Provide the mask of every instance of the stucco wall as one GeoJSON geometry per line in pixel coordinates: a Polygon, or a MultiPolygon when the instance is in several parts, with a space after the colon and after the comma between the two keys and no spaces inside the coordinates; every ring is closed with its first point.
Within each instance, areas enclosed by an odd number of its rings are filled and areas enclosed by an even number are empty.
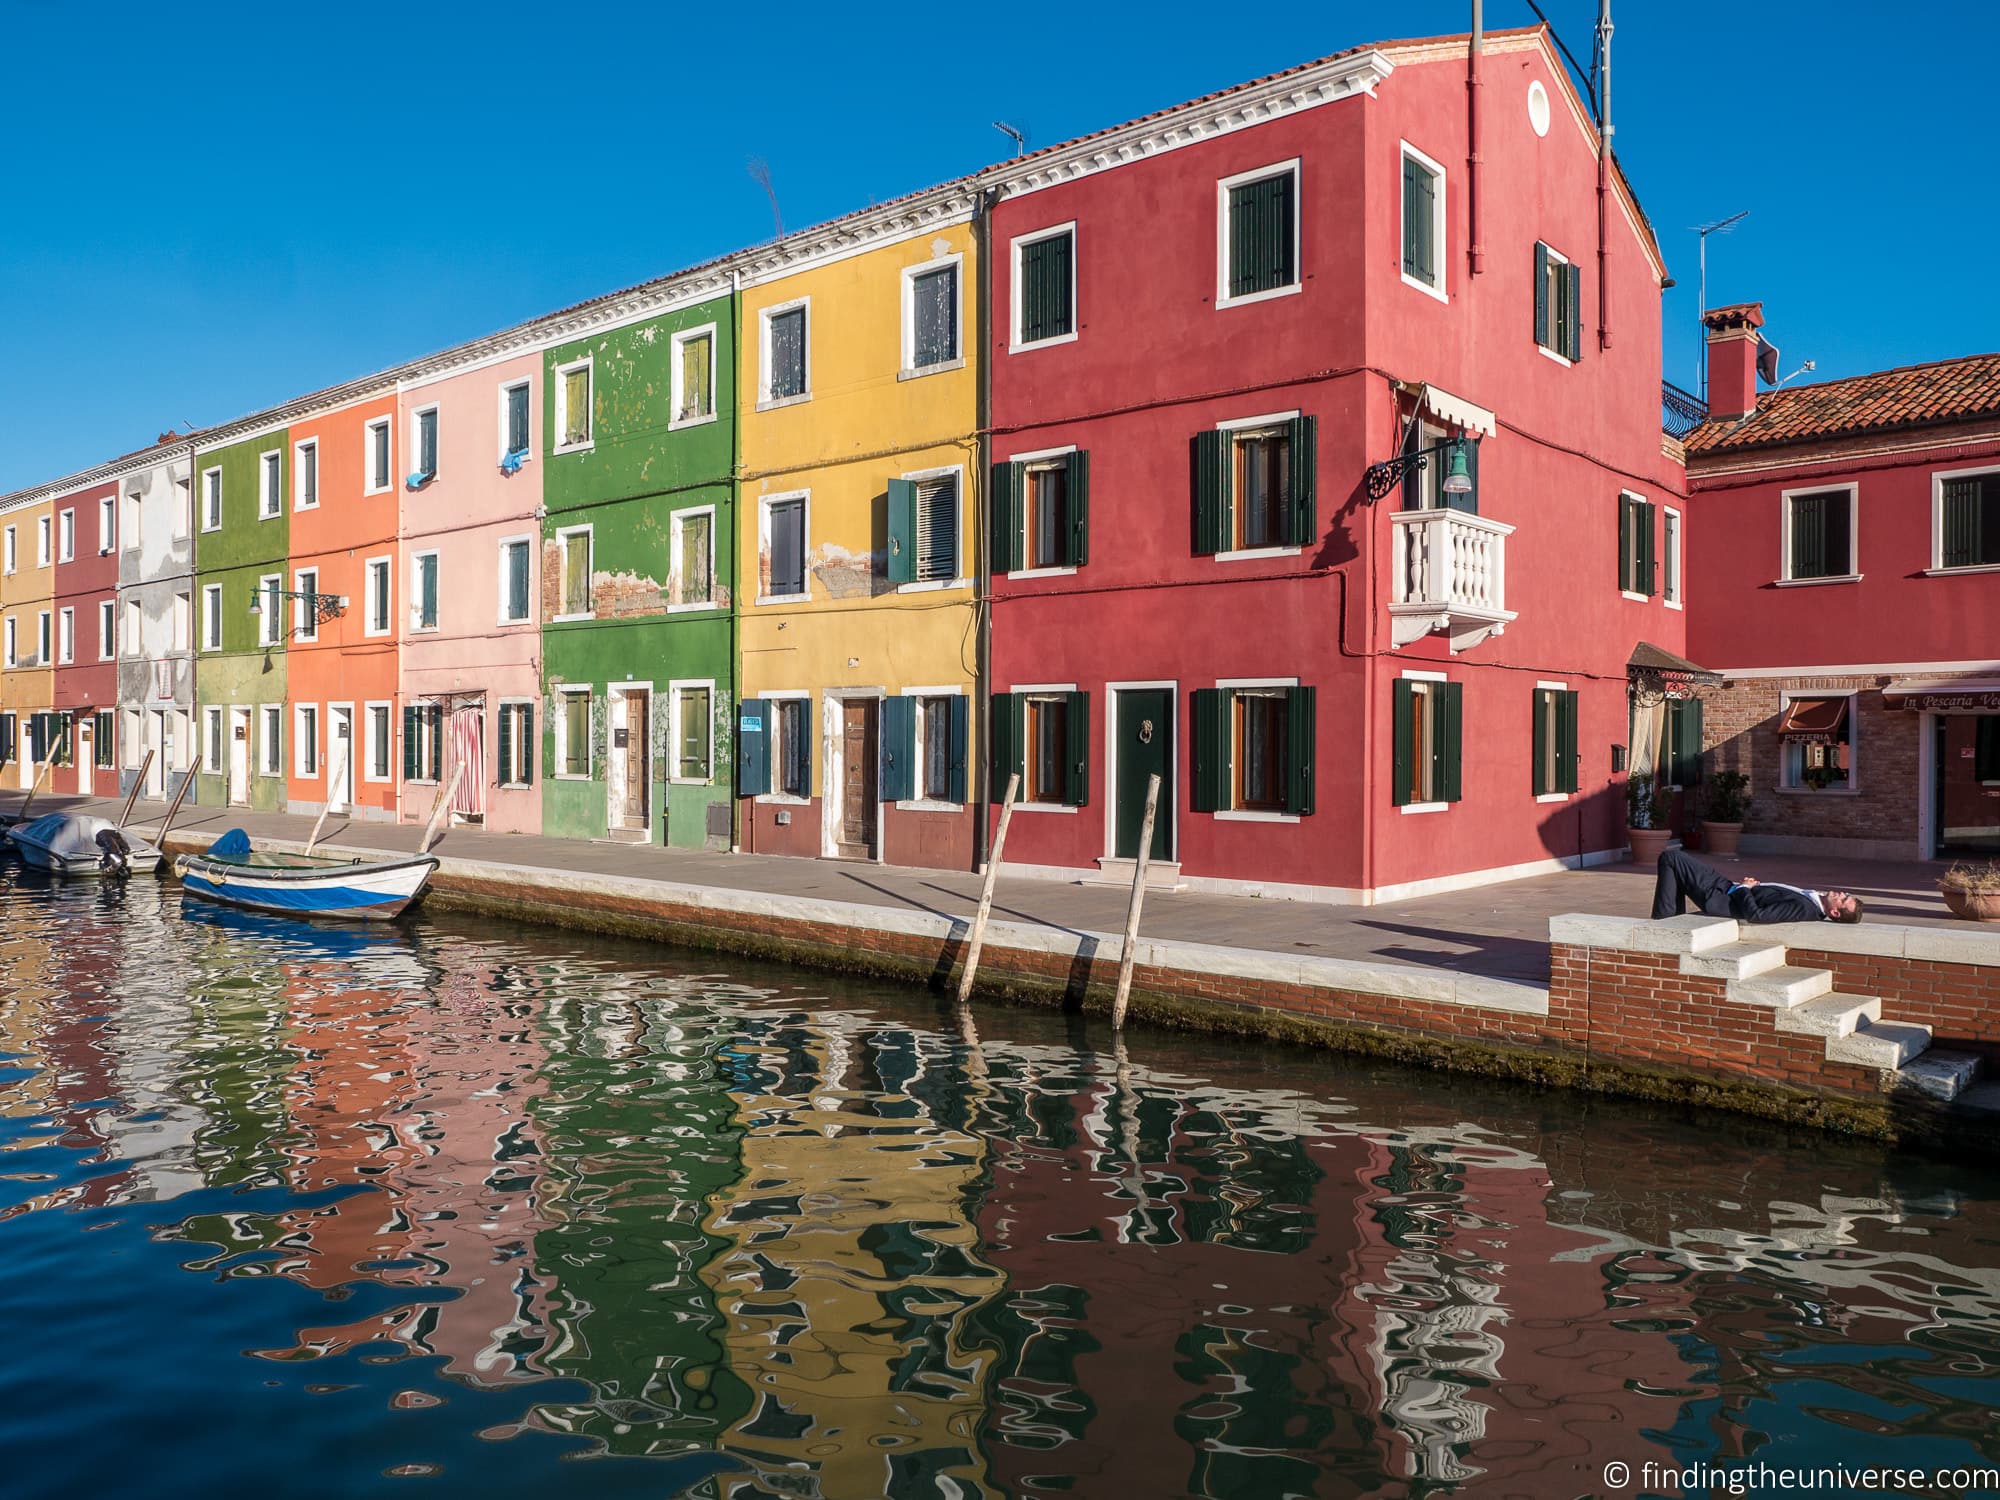
{"type": "MultiPolygon", "coordinates": [[[[119,790],[128,792],[149,744],[161,752],[146,773],[149,792],[171,791],[177,775],[194,764],[193,667],[196,593],[193,585],[194,525],[191,468],[185,451],[124,476],[120,481],[118,700],[120,704],[119,790]],[[185,637],[176,639],[176,597],[187,595],[185,637]],[[132,603],[138,605],[140,628],[137,643],[126,638],[132,603]],[[131,713],[140,713],[140,734],[131,735],[131,713]],[[152,714],[166,713],[164,737],[152,714]]],[[[198,799],[198,787],[188,797],[198,799]]]]}

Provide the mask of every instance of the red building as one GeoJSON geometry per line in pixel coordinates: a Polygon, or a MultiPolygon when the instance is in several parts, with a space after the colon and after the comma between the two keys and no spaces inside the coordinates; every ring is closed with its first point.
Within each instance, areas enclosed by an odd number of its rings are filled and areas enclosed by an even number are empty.
{"type": "Polygon", "coordinates": [[[1704,691],[1702,737],[1716,765],[1748,773],[1751,797],[1743,844],[1746,851],[1907,858],[2000,853],[2000,353],[1969,357],[1758,393],[1761,303],[1708,312],[1709,419],[1685,438],[1692,507],[1690,653],[1726,676],[1722,687],[1704,691]]]}
{"type": "Polygon", "coordinates": [[[1641,640],[1682,654],[1679,462],[1663,453],[1659,400],[1661,259],[1649,227],[1541,28],[1490,34],[1477,56],[1463,35],[1354,50],[1021,159],[1000,190],[992,217],[992,800],[1018,769],[1025,782],[1005,853],[1008,863],[1114,879],[1136,854],[1148,776],[1163,777],[1153,856],[1167,877],[1198,888],[1366,903],[1618,857],[1626,842],[1621,752],[1628,739],[1628,659],[1641,640]],[[1407,476],[1373,467],[1402,453],[1426,455],[1407,476]]]}
{"type": "Polygon", "coordinates": [[[70,719],[67,752],[51,770],[50,782],[53,792],[104,796],[118,793],[118,776],[115,739],[118,697],[117,612],[119,568],[117,484],[103,483],[60,496],[54,502],[54,663],[52,708],[58,719],[70,719]]]}

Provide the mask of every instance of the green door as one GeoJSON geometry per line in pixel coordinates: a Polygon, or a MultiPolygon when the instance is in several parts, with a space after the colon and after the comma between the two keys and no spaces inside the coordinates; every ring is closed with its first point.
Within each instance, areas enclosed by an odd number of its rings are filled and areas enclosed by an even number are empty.
{"type": "Polygon", "coordinates": [[[1165,689],[1136,689],[1117,691],[1112,731],[1115,735],[1116,787],[1115,856],[1128,859],[1137,857],[1149,778],[1158,773],[1162,782],[1158,803],[1150,858],[1163,861],[1170,858],[1175,796],[1172,693],[1165,689]]]}

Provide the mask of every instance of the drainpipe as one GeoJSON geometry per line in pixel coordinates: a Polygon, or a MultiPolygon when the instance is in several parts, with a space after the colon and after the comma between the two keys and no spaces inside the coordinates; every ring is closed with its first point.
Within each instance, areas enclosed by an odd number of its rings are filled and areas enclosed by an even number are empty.
{"type": "Polygon", "coordinates": [[[1471,38],[1468,55],[1467,88],[1468,118],[1468,178],[1469,272],[1475,276],[1483,272],[1479,184],[1481,162],[1480,135],[1481,64],[1483,49],[1483,21],[1481,0],[1472,0],[1471,38]]]}
{"type": "Polygon", "coordinates": [[[742,853],[743,817],[743,798],[739,780],[742,688],[740,641],[741,590],[744,574],[741,555],[741,430],[740,397],[742,343],[741,335],[740,268],[730,267],[730,297],[732,340],[732,386],[730,482],[733,491],[731,553],[734,560],[730,622],[730,668],[732,675],[731,719],[735,726],[732,736],[731,793],[731,853],[742,853]]]}
{"type": "Polygon", "coordinates": [[[1608,278],[1608,225],[1609,167],[1615,130],[1612,120],[1611,95],[1611,44],[1613,28],[1610,13],[1610,0],[1600,0],[1598,27],[1600,136],[1597,191],[1598,269],[1598,318],[1600,349],[1609,349],[1613,343],[1609,317],[1608,278]]]}
{"type": "Polygon", "coordinates": [[[976,491],[985,502],[976,508],[978,539],[974,603],[977,631],[974,703],[979,754],[966,769],[975,812],[973,867],[979,870],[987,861],[991,797],[990,768],[992,624],[991,483],[991,377],[993,350],[990,326],[992,269],[989,258],[991,239],[990,208],[998,189],[981,188],[972,227],[977,267],[976,328],[982,345],[976,384],[976,491]]]}

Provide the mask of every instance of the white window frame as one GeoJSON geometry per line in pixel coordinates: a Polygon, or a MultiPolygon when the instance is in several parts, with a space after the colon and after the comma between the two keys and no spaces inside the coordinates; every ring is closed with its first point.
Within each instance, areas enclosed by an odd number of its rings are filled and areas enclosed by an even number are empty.
{"type": "Polygon", "coordinates": [[[535,566],[536,538],[528,533],[500,537],[496,544],[497,589],[496,624],[503,626],[515,626],[534,623],[536,608],[536,570],[535,566]],[[510,616],[507,611],[508,567],[508,548],[517,544],[527,547],[529,563],[524,615],[518,618],[510,616]]]}
{"type": "Polygon", "coordinates": [[[496,462],[504,462],[510,451],[508,444],[508,399],[510,392],[516,389],[526,389],[528,393],[528,442],[521,462],[525,463],[533,461],[535,448],[536,418],[532,377],[523,377],[502,382],[496,389],[496,462]]]}
{"type": "MultiPolygon", "coordinates": [[[[1454,804],[1448,801],[1402,803],[1398,811],[1403,814],[1423,814],[1448,812],[1454,804]]],[[[1423,670],[1405,669],[1399,674],[1402,679],[1420,682],[1443,684],[1451,680],[1446,673],[1423,670]]]]}
{"type": "MultiPolygon", "coordinates": [[[[533,786],[532,780],[524,781],[507,779],[513,767],[498,765],[498,718],[495,727],[496,785],[504,789],[518,789],[533,786]]],[[[501,697],[496,704],[499,714],[503,716],[512,710],[523,708],[531,710],[529,724],[532,732],[533,722],[532,712],[537,706],[537,699],[522,697],[501,697]]],[[[519,759],[518,738],[516,744],[516,758],[519,759]]]]}
{"type": "MultiPolygon", "coordinates": [[[[1621,508],[1621,536],[1623,532],[1622,512],[1628,502],[1635,502],[1642,505],[1650,503],[1644,495],[1629,489],[1621,489],[1619,496],[1619,504],[1621,508]]],[[[1630,589],[1620,589],[1620,598],[1644,604],[1650,602],[1652,596],[1642,591],[1630,589]]],[[[1622,571],[1623,559],[1621,556],[1620,566],[1622,571]]],[[[1644,582],[1651,581],[1635,579],[1634,581],[1644,582]]]]}
{"type": "MultiPolygon", "coordinates": [[[[1077,445],[1070,444],[1061,447],[1017,453],[1010,456],[1003,462],[1023,465],[1023,489],[1025,502],[1029,469],[1066,457],[1077,450],[1077,445]]],[[[1026,566],[1003,574],[1010,579],[1072,576],[1078,571],[1075,565],[1056,565],[1045,567],[1026,566]]],[[[1029,540],[1025,534],[1028,518],[1024,508],[1023,517],[1023,560],[1032,555],[1029,540]]],[[[1054,343],[1058,340],[1047,340],[1027,347],[1041,348],[1044,343],[1054,343]]]]}
{"type": "Polygon", "coordinates": [[[716,599],[715,551],[716,547],[716,509],[714,505],[687,508],[673,512],[670,520],[669,597],[679,595],[681,584],[678,568],[682,554],[681,536],[686,520],[705,515],[709,518],[708,574],[710,582],[710,599],[699,602],[673,602],[668,605],[668,613],[713,611],[723,607],[716,599]]]}
{"type": "Polygon", "coordinates": [[[258,457],[258,520],[276,519],[284,513],[284,456],[281,448],[261,451],[258,457]]]}
{"type": "Polygon", "coordinates": [[[364,497],[392,492],[396,483],[393,468],[393,418],[385,415],[365,423],[363,432],[364,448],[362,459],[363,467],[364,497]],[[376,433],[378,429],[386,431],[389,439],[385,445],[387,468],[391,471],[382,475],[379,484],[374,471],[374,458],[376,447],[376,433]]]}
{"type": "Polygon", "coordinates": [[[194,607],[195,603],[193,594],[176,592],[172,609],[173,643],[172,650],[177,653],[191,652],[195,635],[194,607]]]}
{"type": "Polygon", "coordinates": [[[220,530],[222,526],[223,506],[223,470],[220,465],[202,470],[201,479],[199,530],[205,533],[220,530]],[[213,499],[213,520],[210,516],[210,503],[213,499]]]}
{"type": "Polygon", "coordinates": [[[427,626],[421,622],[420,613],[422,605],[421,576],[422,559],[431,558],[436,563],[438,581],[437,598],[440,622],[442,613],[442,574],[440,553],[435,547],[410,552],[410,581],[407,587],[408,608],[410,613],[409,634],[435,634],[441,627],[437,620],[427,626]]]}
{"type": "Polygon", "coordinates": [[[293,716],[292,775],[299,780],[319,780],[324,773],[324,758],[319,749],[319,740],[324,721],[318,703],[293,703],[293,716]],[[313,764],[309,769],[306,765],[304,752],[309,747],[313,750],[313,764]],[[306,732],[305,717],[309,712],[313,715],[314,721],[310,735],[306,732]]]}
{"type": "Polygon", "coordinates": [[[284,600],[280,598],[275,609],[261,606],[270,600],[273,585],[281,592],[285,587],[283,573],[272,573],[259,576],[256,587],[260,602],[258,621],[258,644],[260,648],[279,645],[285,641],[287,634],[282,618],[284,600]]]}
{"type": "Polygon", "coordinates": [[[559,612],[550,617],[550,623],[594,620],[594,522],[584,524],[558,528],[555,535],[558,546],[557,608],[559,612]],[[571,613],[560,612],[566,601],[567,562],[571,538],[580,535],[584,536],[590,549],[589,565],[587,569],[587,591],[591,607],[581,612],[571,613]]]}
{"type": "Polygon", "coordinates": [[[1677,610],[1684,609],[1685,580],[1683,572],[1684,556],[1682,537],[1683,513],[1677,507],[1663,505],[1662,542],[1665,565],[1661,597],[1665,607],[1677,610]]]}
{"type": "Polygon", "coordinates": [[[224,775],[226,770],[228,740],[228,725],[225,720],[223,707],[214,705],[203,706],[198,756],[203,775],[224,775]],[[222,747],[222,754],[219,759],[212,757],[219,739],[222,747]],[[219,737],[214,731],[218,728],[222,731],[219,737]]]}
{"type": "Polygon", "coordinates": [[[140,598],[133,596],[125,601],[126,607],[124,611],[126,628],[123,655],[128,658],[137,658],[143,654],[145,617],[143,604],[140,598]]]}
{"type": "Polygon", "coordinates": [[[122,764],[125,768],[136,770],[140,763],[143,746],[144,726],[146,721],[145,710],[127,707],[123,712],[122,764]]]}
{"type": "Polygon", "coordinates": [[[1787,782],[1789,757],[1783,740],[1778,745],[1778,770],[1776,790],[1779,794],[1810,797],[1853,796],[1860,793],[1860,743],[1858,709],[1859,689],[1781,690],[1779,712],[1780,722],[1792,702],[1799,699],[1817,699],[1844,698],[1848,700],[1847,716],[1849,758],[1848,781],[1844,787],[1815,790],[1799,782],[1787,782]]]}
{"type": "MultiPolygon", "coordinates": [[[[1077,815],[1082,809],[1074,804],[1032,801],[1027,797],[1028,780],[1024,768],[1020,792],[1015,804],[1016,815],[1025,812],[1062,815],[1077,815]]],[[[1071,682],[1052,684],[1017,684],[1004,690],[1009,694],[1022,697],[1055,697],[1078,692],[1077,683],[1071,682]]],[[[1025,733],[1028,723],[1024,704],[1023,723],[1025,733]]],[[[1024,757],[1029,753],[1029,747],[1023,744],[1022,749],[1024,757]]]]}
{"type": "Polygon", "coordinates": [[[559,700],[552,727],[552,741],[553,751],[547,773],[549,779],[576,782],[588,782],[594,779],[595,766],[593,748],[589,741],[589,726],[594,717],[594,707],[588,710],[586,720],[585,769],[581,774],[563,770],[567,761],[568,717],[568,699],[579,696],[591,699],[594,691],[590,684],[564,684],[554,687],[552,696],[559,700]]]}
{"type": "Polygon", "coordinates": [[[899,380],[914,379],[964,368],[966,339],[963,252],[952,252],[922,263],[904,266],[901,271],[900,297],[902,332],[899,380]],[[920,276],[947,268],[954,271],[956,352],[951,358],[921,368],[914,365],[915,323],[914,284],[920,276]]]}
{"type": "MultiPolygon", "coordinates": [[[[923,700],[941,698],[963,698],[969,695],[963,684],[921,686],[902,689],[898,696],[916,700],[912,713],[915,754],[919,762],[913,783],[920,795],[910,799],[898,799],[894,805],[899,809],[913,811],[962,812],[967,804],[941,799],[933,799],[922,795],[923,778],[922,761],[927,714],[923,700]]],[[[967,786],[969,791],[973,783],[973,766],[971,762],[971,747],[968,742],[967,786]]]]}
{"type": "Polygon", "coordinates": [[[1957,576],[1982,573],[2000,572],[2000,564],[1981,564],[1948,567],[1943,563],[1942,508],[1944,484],[1947,480],[1988,476],[2000,477],[2000,466],[1990,464],[1964,468],[1934,471],[1931,476],[1931,539],[1929,576],[1957,576]]]}
{"type": "Polygon", "coordinates": [[[51,566],[53,558],[53,518],[48,515],[37,516],[37,568],[43,568],[51,566]]]}
{"type": "Polygon", "coordinates": [[[16,527],[10,525],[4,528],[4,534],[0,534],[0,571],[7,575],[15,573],[18,567],[18,536],[16,527]]]}
{"type": "Polygon", "coordinates": [[[76,513],[73,507],[62,510],[58,516],[57,539],[58,550],[57,561],[68,563],[75,561],[76,537],[76,513]]]}
{"type": "Polygon", "coordinates": [[[318,460],[319,440],[315,437],[295,442],[293,446],[293,508],[295,513],[318,508],[319,465],[318,460]],[[314,455],[311,469],[313,480],[313,493],[310,499],[306,496],[304,482],[308,467],[303,459],[308,449],[314,455]]]}
{"type": "Polygon", "coordinates": [[[671,784],[709,786],[715,784],[716,766],[714,720],[717,703],[716,684],[713,678],[698,679],[671,679],[668,683],[668,780],[671,784]],[[683,777],[679,772],[679,751],[682,729],[681,692],[688,689],[706,689],[709,694],[710,712],[706,730],[708,776],[704,778],[683,777]]]}
{"type": "Polygon", "coordinates": [[[1857,481],[1801,485],[1781,490],[1780,497],[1781,511],[1780,566],[1774,582],[1780,587],[1805,587],[1859,582],[1863,576],[1858,567],[1860,546],[1859,529],[1859,486],[1857,481]],[[1790,570],[1792,559],[1792,501],[1794,497],[1842,491],[1848,491],[1850,498],[1850,528],[1849,571],[1841,574],[1802,579],[1792,577],[1790,570]]]}
{"type": "Polygon", "coordinates": [[[218,652],[222,650],[223,629],[220,604],[222,585],[204,585],[201,592],[199,631],[203,652],[218,652]],[[212,610],[209,602],[212,595],[217,602],[217,606],[212,610]],[[211,621],[215,628],[211,638],[210,626],[211,621]]]}
{"type": "Polygon", "coordinates": [[[37,666],[48,667],[52,662],[54,642],[53,617],[50,611],[42,610],[37,613],[37,666]]]}
{"type": "MultiPolygon", "coordinates": [[[[175,540],[187,539],[193,530],[194,514],[194,487],[190,478],[183,476],[174,478],[173,483],[178,490],[173,519],[173,536],[175,540]]],[[[127,549],[138,549],[142,542],[135,528],[134,533],[127,538],[127,549]]]]}
{"type": "Polygon", "coordinates": [[[75,610],[73,606],[65,606],[58,609],[56,625],[56,663],[65,665],[73,663],[75,655],[75,610]]]}
{"type": "Polygon", "coordinates": [[[288,770],[284,750],[284,706],[280,704],[259,704],[257,713],[258,739],[257,776],[264,778],[284,778],[288,770]],[[278,767],[274,770],[270,766],[271,737],[270,733],[274,720],[278,727],[278,767]]]}
{"type": "Polygon", "coordinates": [[[1304,289],[1302,242],[1303,205],[1301,159],[1294,157],[1222,178],[1217,180],[1216,237],[1217,259],[1215,308],[1219,310],[1301,293],[1304,289]],[[1229,296],[1229,192],[1234,187],[1288,173],[1293,176],[1293,243],[1294,281],[1283,286],[1235,297],[1229,296]]]}
{"type": "MultiPolygon", "coordinates": [[[[405,786],[437,786],[440,778],[424,774],[426,768],[420,747],[427,736],[425,723],[431,710],[438,710],[436,760],[441,778],[447,758],[445,740],[448,718],[439,699],[435,697],[416,697],[404,704],[407,709],[414,710],[418,729],[417,774],[404,781],[405,786]]],[[[404,749],[405,756],[409,756],[410,750],[406,742],[404,749]]],[[[392,774],[395,769],[392,755],[392,774]]]]}
{"type": "Polygon", "coordinates": [[[670,419],[667,430],[678,430],[712,423],[719,419],[719,392],[717,384],[719,335],[717,323],[709,323],[675,332],[670,339],[670,419]],[[710,408],[707,414],[681,419],[678,414],[682,405],[682,369],[681,348],[684,343],[706,335],[709,340],[709,390],[710,408]]]}
{"type": "MultiPolygon", "coordinates": [[[[1534,799],[1537,804],[1566,803],[1573,796],[1584,795],[1580,787],[1579,792],[1553,791],[1535,795],[1534,799]]],[[[1561,693],[1571,691],[1566,680],[1538,680],[1534,685],[1534,691],[1538,693],[1545,690],[1561,693]]],[[[1530,700],[1536,704],[1535,712],[1539,713],[1539,700],[1530,700]]]]}
{"type": "Polygon", "coordinates": [[[1015,236],[1010,242],[1010,354],[1051,347],[1076,341],[1080,325],[1078,294],[1079,261],[1077,220],[1070,221],[1015,236]],[[1026,342],[1022,337],[1022,252],[1024,247],[1065,234],[1070,235],[1072,242],[1070,274],[1071,329],[1069,333],[1026,342]]]}
{"type": "Polygon", "coordinates": [[[108,555],[116,550],[117,517],[116,508],[116,494],[101,496],[98,503],[99,539],[98,556],[108,555]]]}
{"type": "Polygon", "coordinates": [[[1406,140],[1401,140],[1398,164],[1398,266],[1402,282],[1448,305],[1447,270],[1450,258],[1448,251],[1446,201],[1448,181],[1445,169],[1440,163],[1406,140]],[[1401,270],[1403,262],[1401,238],[1402,226],[1405,221],[1404,176],[1402,163],[1410,159],[1434,174],[1436,181],[1432,226],[1437,284],[1428,283],[1401,270]]]}
{"type": "Polygon", "coordinates": [[[369,700],[362,705],[364,763],[361,769],[360,781],[381,785],[394,783],[396,769],[394,704],[385,700],[369,700]],[[377,750],[376,709],[382,710],[383,733],[386,740],[386,774],[376,774],[377,750]]]}
{"type": "Polygon", "coordinates": [[[410,419],[406,425],[406,441],[409,445],[408,462],[408,474],[412,477],[420,475],[422,423],[425,416],[429,414],[437,424],[437,466],[423,479],[426,483],[435,478],[442,465],[442,428],[440,403],[433,401],[423,406],[414,408],[408,414],[410,419]]]}
{"type": "Polygon", "coordinates": [[[559,454],[590,451],[594,448],[595,434],[594,410],[586,414],[587,424],[586,435],[581,442],[567,444],[562,441],[562,435],[566,429],[566,376],[581,368],[588,371],[589,402],[594,409],[595,394],[594,355],[585,355],[554,367],[554,421],[552,453],[559,454]]]}
{"type": "MultiPolygon", "coordinates": [[[[1217,809],[1209,815],[1216,820],[1289,824],[1299,823],[1302,815],[1275,810],[1228,807],[1217,809]]],[[[1213,685],[1219,689],[1266,693],[1301,686],[1300,678],[1290,677],[1217,679],[1213,685]]],[[[1231,766],[1234,770],[1233,751],[1235,726],[1233,720],[1228,729],[1231,736],[1231,766]]],[[[1228,791],[1232,801],[1235,794],[1234,777],[1228,791]]]]}
{"type": "Polygon", "coordinates": [[[758,398],[755,409],[761,412],[804,403],[812,399],[812,320],[810,295],[759,309],[758,398]],[[795,395],[775,399],[771,394],[771,325],[773,318],[794,310],[802,310],[804,317],[803,350],[804,354],[804,389],[795,395]]]}
{"type": "Polygon", "coordinates": [[[4,667],[11,668],[18,666],[18,622],[16,616],[8,615],[4,621],[4,667]]]}
{"type": "Polygon", "coordinates": [[[801,547],[803,592],[795,595],[758,595],[753,601],[755,605],[780,607],[807,602],[813,598],[810,539],[812,502],[810,490],[796,490],[759,496],[757,577],[761,585],[765,577],[761,562],[769,555],[771,544],[770,512],[773,505],[794,500],[802,501],[801,547]]]}
{"type": "MultiPolygon", "coordinates": [[[[1572,368],[1574,362],[1566,355],[1537,340],[1536,347],[1541,354],[1566,368],[1572,368]]],[[[1541,245],[1550,264],[1568,266],[1572,264],[1571,260],[1545,241],[1538,240],[1534,243],[1541,245]]],[[[1552,302],[1548,308],[1548,330],[1551,337],[1556,336],[1558,311],[1552,302]]],[[[1540,288],[1531,288],[1531,293],[1538,293],[1540,288]]],[[[1579,328],[1578,335],[1580,344],[1582,332],[1579,328]]],[[[1532,301],[1529,309],[1532,313],[1532,301]]]]}
{"type": "Polygon", "coordinates": [[[380,555],[364,559],[364,602],[363,633],[365,638],[385,638],[395,635],[393,604],[393,556],[380,555]],[[381,587],[389,589],[389,596],[381,609],[377,609],[378,595],[381,587]],[[388,622],[379,628],[375,622],[379,614],[388,622]]]}
{"type": "MultiPolygon", "coordinates": [[[[753,696],[765,702],[789,701],[803,701],[807,706],[802,718],[808,738],[814,734],[814,716],[811,710],[812,695],[809,691],[788,689],[760,692],[753,696]]],[[[769,743],[768,752],[772,784],[777,786],[783,750],[778,731],[782,719],[774,711],[770,717],[768,732],[769,743]]],[[[755,795],[755,802],[785,806],[806,806],[812,802],[812,789],[809,778],[806,796],[799,796],[775,790],[755,795]]]]}
{"type": "MultiPolygon", "coordinates": [[[[302,597],[293,600],[292,639],[301,642],[315,642],[319,635],[319,622],[315,601],[302,597]]],[[[320,568],[315,567],[296,570],[293,575],[293,589],[298,594],[318,594],[320,568]]]]}
{"type": "MultiPolygon", "coordinates": [[[[1215,430],[1226,434],[1282,426],[1298,419],[1302,411],[1296,409],[1286,412],[1225,420],[1215,423],[1215,430]]],[[[1305,551],[1303,545],[1229,549],[1213,554],[1211,560],[1217,562],[1231,562],[1299,556],[1305,551]]],[[[1234,441],[1231,437],[1229,458],[1233,485],[1234,461],[1234,441]]]]}
{"type": "Polygon", "coordinates": [[[913,482],[949,476],[954,477],[956,494],[955,548],[951,578],[946,579],[913,581],[898,586],[896,592],[902,594],[969,588],[972,582],[966,574],[966,485],[963,465],[948,465],[901,473],[899,479],[913,482]]]}
{"type": "Polygon", "coordinates": [[[98,612],[99,626],[99,640],[98,661],[112,661],[116,656],[117,620],[115,599],[100,599],[98,612]]]}

